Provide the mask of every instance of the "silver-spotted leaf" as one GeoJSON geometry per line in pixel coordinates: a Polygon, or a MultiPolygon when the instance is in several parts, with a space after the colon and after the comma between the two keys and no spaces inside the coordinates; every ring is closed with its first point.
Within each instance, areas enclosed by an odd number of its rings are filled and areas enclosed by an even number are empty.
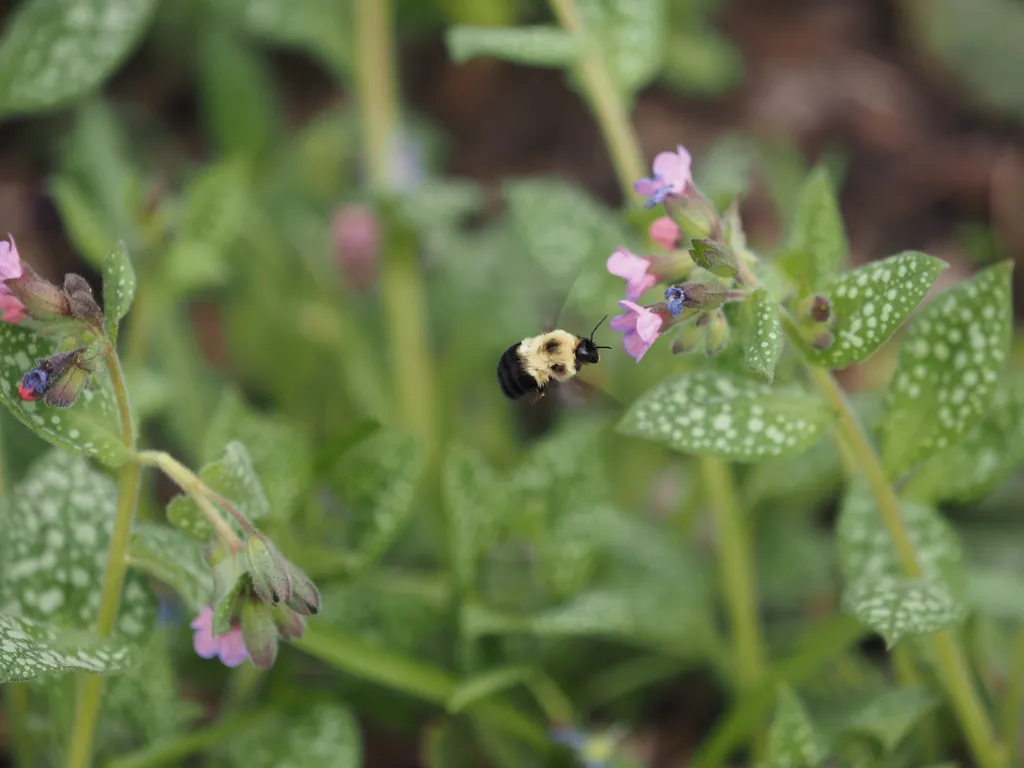
{"type": "Polygon", "coordinates": [[[982,498],[993,490],[1024,462],[1024,382],[1009,375],[1003,375],[991,400],[991,405],[986,415],[971,426],[961,439],[923,464],[913,478],[912,486],[915,498],[925,498],[935,502],[946,501],[966,503],[982,498]]]}
{"type": "Polygon", "coordinates": [[[213,592],[212,571],[203,556],[203,545],[193,537],[169,526],[150,523],[137,523],[134,528],[129,547],[128,558],[130,566],[145,572],[174,589],[186,604],[196,613],[210,603],[213,592]]]}
{"type": "Polygon", "coordinates": [[[449,531],[450,553],[456,578],[464,586],[470,585],[474,578],[479,557],[493,542],[497,534],[498,486],[496,473],[479,453],[461,445],[455,445],[450,449],[445,468],[445,491],[449,531]]]}
{"type": "MultiPolygon", "coordinates": [[[[0,612],[42,622],[58,627],[89,629],[96,619],[115,515],[117,488],[110,478],[94,469],[86,459],[53,448],[37,460],[0,509],[0,528],[5,533],[0,541],[0,612]]],[[[117,628],[124,635],[135,640],[149,631],[156,618],[156,600],[144,577],[128,573],[122,593],[117,628]]]]}
{"type": "Polygon", "coordinates": [[[985,269],[935,298],[911,323],[901,348],[896,368],[887,392],[886,409],[881,432],[882,458],[891,476],[898,477],[920,462],[957,441],[989,410],[996,385],[1006,365],[1012,326],[1010,281],[1012,266],[1008,261],[985,269]]]}
{"type": "Polygon", "coordinates": [[[144,35],[157,5],[156,0],[28,0],[19,4],[6,25],[0,44],[0,113],[7,115],[32,113],[59,106],[94,89],[117,68],[144,35]]]}
{"type": "Polygon", "coordinates": [[[576,4],[583,26],[587,33],[595,38],[614,81],[623,95],[628,98],[650,82],[662,69],[666,47],[666,3],[662,0],[650,0],[640,3],[629,0],[578,0],[576,4]]]}
{"type": "MultiPolygon", "coordinates": [[[[205,484],[237,507],[253,523],[269,514],[270,506],[245,445],[237,441],[231,441],[225,448],[222,458],[204,466],[199,474],[205,484]]],[[[167,519],[176,527],[202,541],[208,540],[212,532],[212,527],[195,502],[188,495],[180,494],[172,499],[167,508],[167,519]]],[[[221,511],[222,516],[241,534],[241,527],[227,512],[221,511]]]]}
{"type": "Polygon", "coordinates": [[[835,341],[827,350],[818,350],[808,345],[803,349],[807,358],[817,365],[833,369],[841,369],[867,359],[889,339],[906,320],[926,295],[945,266],[945,262],[923,253],[907,251],[867,265],[841,275],[826,288],[836,322],[833,332],[835,341]]]}
{"type": "Polygon", "coordinates": [[[449,53],[455,62],[464,62],[479,56],[495,58],[531,66],[563,67],[574,62],[578,52],[578,45],[568,33],[554,26],[538,26],[505,28],[461,26],[452,27],[448,32],[446,38],[449,53]]]}
{"type": "Polygon", "coordinates": [[[823,400],[802,392],[784,390],[724,372],[699,371],[666,379],[641,396],[630,408],[619,423],[618,430],[622,433],[654,440],[684,453],[711,455],[742,462],[750,462],[802,452],[815,444],[835,418],[823,400]]]}
{"type": "Polygon", "coordinates": [[[103,305],[105,326],[112,338],[116,339],[116,329],[121,319],[127,314],[134,298],[136,286],[136,277],[127,248],[123,241],[119,241],[108,253],[103,263],[103,305]]]}
{"type": "Polygon", "coordinates": [[[882,692],[864,705],[844,726],[844,730],[867,734],[877,740],[888,753],[897,747],[924,715],[940,704],[940,699],[932,692],[918,688],[899,688],[882,692]]]}
{"type": "Polygon", "coordinates": [[[121,438],[118,408],[106,374],[101,370],[94,375],[91,389],[84,389],[71,407],[60,409],[47,406],[42,401],[28,402],[18,396],[17,389],[25,372],[33,368],[37,359],[48,356],[55,351],[51,343],[26,328],[9,324],[0,324],[0,399],[17,419],[42,438],[55,445],[75,453],[91,457],[110,466],[119,466],[129,459],[130,453],[121,438]]]}
{"type": "Polygon", "coordinates": [[[762,375],[771,383],[774,378],[776,365],[781,354],[783,346],[783,332],[781,326],[778,306],[767,290],[758,288],[749,298],[744,309],[748,314],[748,326],[744,341],[744,352],[745,364],[748,369],[762,375]]]}
{"type": "Polygon", "coordinates": [[[842,218],[828,171],[823,167],[818,167],[809,174],[799,193],[786,244],[779,258],[779,265],[794,280],[813,290],[825,286],[842,267],[846,259],[848,247],[842,218]]]}
{"type": "Polygon", "coordinates": [[[814,768],[822,763],[828,754],[823,740],[817,731],[804,704],[793,690],[785,684],[779,688],[776,703],[775,714],[768,735],[768,744],[762,768],[814,768]]]}
{"type": "Polygon", "coordinates": [[[288,713],[281,712],[256,733],[245,733],[227,742],[227,765],[237,768],[306,768],[314,766],[330,766],[338,768],[357,768],[363,765],[363,752],[360,733],[356,720],[348,709],[334,702],[322,701],[288,713]]]}
{"type": "Polygon", "coordinates": [[[845,610],[882,636],[890,649],[904,637],[926,635],[959,623],[967,616],[967,605],[953,595],[947,585],[939,579],[930,578],[914,579],[871,575],[849,584],[844,591],[842,603],[845,610]]]}
{"type": "Polygon", "coordinates": [[[60,673],[70,670],[78,670],[102,674],[108,674],[126,669],[134,663],[133,648],[120,640],[101,640],[85,632],[53,627],[36,621],[0,614],[0,683],[30,680],[41,676],[60,673]]]}
{"type": "Polygon", "coordinates": [[[380,430],[355,445],[343,454],[335,468],[333,485],[347,514],[348,520],[347,532],[353,569],[359,570],[371,564],[385,552],[402,532],[414,511],[415,491],[425,467],[425,449],[417,440],[399,432],[380,430]]]}

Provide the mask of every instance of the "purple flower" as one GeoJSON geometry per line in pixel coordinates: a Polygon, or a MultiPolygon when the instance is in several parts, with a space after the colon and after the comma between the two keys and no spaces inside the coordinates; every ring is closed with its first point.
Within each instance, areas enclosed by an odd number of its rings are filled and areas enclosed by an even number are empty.
{"type": "Polygon", "coordinates": [[[653,172],[652,177],[641,179],[634,184],[634,189],[641,195],[648,198],[644,206],[650,208],[665,201],[671,195],[682,195],[692,180],[691,171],[691,156],[683,146],[678,145],[676,152],[662,152],[655,157],[652,168],[653,172]]]}
{"type": "Polygon", "coordinates": [[[652,308],[641,306],[627,300],[623,300],[618,303],[622,308],[627,310],[627,314],[617,316],[612,319],[609,324],[612,329],[624,333],[623,344],[625,351],[639,363],[650,347],[659,337],[666,319],[664,315],[665,304],[656,305],[652,308]]]}
{"type": "Polygon", "coordinates": [[[195,630],[193,641],[194,649],[199,656],[205,659],[210,659],[217,655],[226,667],[236,667],[242,664],[248,657],[240,626],[234,625],[229,632],[222,635],[214,636],[212,632],[212,623],[214,612],[210,606],[205,606],[191,624],[191,628],[195,630]]]}

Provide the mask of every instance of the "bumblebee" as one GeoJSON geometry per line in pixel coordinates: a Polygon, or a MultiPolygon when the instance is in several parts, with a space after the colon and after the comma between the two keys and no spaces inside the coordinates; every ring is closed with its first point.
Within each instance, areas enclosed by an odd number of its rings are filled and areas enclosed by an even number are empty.
{"type": "Polygon", "coordinates": [[[600,359],[599,350],[612,347],[596,345],[592,338],[607,316],[595,326],[589,337],[581,337],[563,330],[552,330],[536,336],[530,337],[508,347],[499,359],[497,369],[498,381],[505,396],[513,400],[528,397],[534,402],[542,397],[546,389],[554,383],[566,382],[574,378],[585,364],[597,364],[600,359]]]}

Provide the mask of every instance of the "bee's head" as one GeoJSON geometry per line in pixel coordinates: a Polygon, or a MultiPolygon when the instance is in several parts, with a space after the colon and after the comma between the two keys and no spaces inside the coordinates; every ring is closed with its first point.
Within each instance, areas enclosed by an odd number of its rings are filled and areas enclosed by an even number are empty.
{"type": "Polygon", "coordinates": [[[595,327],[588,338],[581,339],[576,351],[576,356],[579,363],[584,363],[595,364],[600,361],[599,349],[610,349],[612,347],[596,345],[594,342],[593,337],[597,330],[607,317],[607,314],[595,327]]]}

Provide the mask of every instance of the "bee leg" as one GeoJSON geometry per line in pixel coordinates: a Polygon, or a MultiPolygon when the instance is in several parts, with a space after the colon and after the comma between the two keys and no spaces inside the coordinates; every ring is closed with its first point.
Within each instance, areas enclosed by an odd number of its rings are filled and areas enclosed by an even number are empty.
{"type": "Polygon", "coordinates": [[[531,394],[527,396],[526,400],[529,405],[534,405],[540,401],[540,399],[544,397],[545,391],[542,389],[536,392],[531,394]]]}

